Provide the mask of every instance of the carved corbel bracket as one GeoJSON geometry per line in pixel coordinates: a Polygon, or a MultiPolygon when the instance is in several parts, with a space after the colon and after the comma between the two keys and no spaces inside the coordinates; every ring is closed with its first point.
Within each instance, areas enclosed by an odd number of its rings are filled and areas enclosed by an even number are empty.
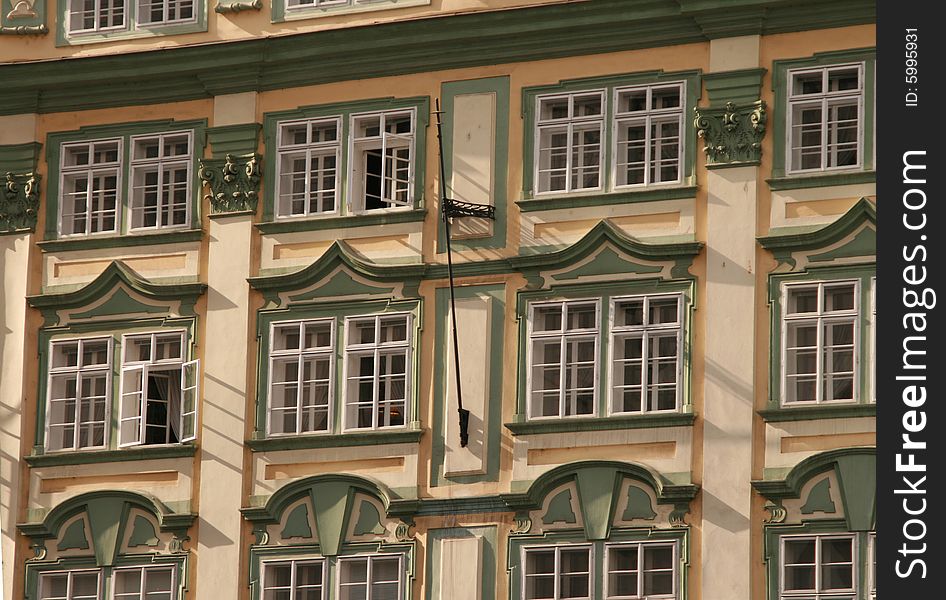
{"type": "Polygon", "coordinates": [[[210,200],[212,214],[248,211],[256,210],[261,175],[260,170],[260,155],[253,153],[237,156],[227,154],[225,159],[200,159],[198,174],[204,185],[210,188],[210,192],[204,196],[210,200]]]}
{"type": "Polygon", "coordinates": [[[0,233],[6,233],[24,230],[34,231],[36,225],[39,207],[39,184],[40,176],[34,173],[18,174],[7,172],[4,179],[2,193],[0,193],[0,233]]]}
{"type": "Polygon", "coordinates": [[[766,113],[764,101],[760,100],[750,104],[738,106],[731,102],[727,102],[724,108],[708,108],[694,107],[694,125],[700,138],[704,139],[704,152],[707,158],[707,168],[759,164],[761,159],[762,147],[761,143],[766,130],[766,113]]]}

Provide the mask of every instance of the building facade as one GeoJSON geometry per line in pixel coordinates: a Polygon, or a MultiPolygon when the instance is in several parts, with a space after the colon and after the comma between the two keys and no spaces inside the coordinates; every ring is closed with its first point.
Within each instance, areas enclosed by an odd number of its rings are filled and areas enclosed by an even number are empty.
{"type": "Polygon", "coordinates": [[[2,0],[0,19],[0,249],[0,512],[4,598],[38,600],[763,600],[875,600],[874,557],[875,28],[873,3],[861,0],[545,0],[2,0]],[[451,199],[492,207],[494,217],[452,219],[453,304],[441,204],[441,176],[451,199]],[[456,364],[470,440],[460,443],[456,364]]]}

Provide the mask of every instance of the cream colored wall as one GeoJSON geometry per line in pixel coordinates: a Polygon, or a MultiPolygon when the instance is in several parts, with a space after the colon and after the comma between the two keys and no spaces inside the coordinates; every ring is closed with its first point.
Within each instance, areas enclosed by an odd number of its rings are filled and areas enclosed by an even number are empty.
{"type": "Polygon", "coordinates": [[[387,8],[381,3],[367,10],[329,12],[325,15],[279,23],[271,23],[271,5],[267,1],[261,11],[252,10],[226,15],[213,12],[217,0],[208,0],[208,32],[168,36],[149,36],[141,38],[79,44],[63,47],[55,47],[56,0],[47,0],[47,23],[51,31],[43,36],[0,36],[0,56],[12,62],[70,57],[90,56],[167,48],[223,41],[231,41],[369,25],[379,23],[403,21],[435,16],[499,10],[532,5],[561,3],[575,0],[426,0],[411,0],[411,6],[387,8]]]}

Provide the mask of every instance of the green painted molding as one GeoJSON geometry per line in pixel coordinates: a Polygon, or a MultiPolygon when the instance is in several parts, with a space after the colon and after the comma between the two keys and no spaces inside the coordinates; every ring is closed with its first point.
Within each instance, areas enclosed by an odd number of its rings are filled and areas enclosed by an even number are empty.
{"type": "Polygon", "coordinates": [[[711,108],[725,107],[730,102],[737,105],[743,105],[755,103],[760,99],[762,80],[767,70],[763,68],[753,68],[732,71],[708,73],[703,75],[703,81],[708,94],[711,108]]]}
{"type": "Polygon", "coordinates": [[[804,504],[800,509],[801,514],[812,514],[816,512],[820,512],[828,514],[832,514],[836,512],[836,507],[831,498],[830,490],[831,490],[830,480],[826,478],[813,485],[804,504]]]}
{"type": "Polygon", "coordinates": [[[39,309],[45,313],[49,311],[56,312],[65,309],[72,309],[87,306],[113,293],[120,286],[124,286],[136,293],[150,300],[168,305],[179,301],[182,313],[193,314],[193,306],[199,296],[203,295],[207,288],[207,284],[199,283],[169,284],[156,284],[142,277],[120,260],[113,260],[95,279],[76,291],[60,293],[27,296],[27,301],[31,307],[39,309]]]}
{"type": "Polygon", "coordinates": [[[372,432],[354,432],[339,434],[313,435],[291,435],[259,439],[251,439],[244,442],[255,452],[266,452],[290,450],[332,448],[398,444],[411,443],[419,443],[424,433],[424,429],[406,429],[408,430],[372,432]]]}
{"type": "Polygon", "coordinates": [[[387,213],[356,215],[317,217],[299,217],[259,223],[254,226],[264,234],[274,234],[310,231],[337,230],[359,227],[379,226],[403,223],[421,223],[425,220],[427,212],[424,208],[410,210],[396,211],[387,213]]]}
{"type": "Polygon", "coordinates": [[[699,137],[705,140],[703,150],[707,160],[707,168],[735,167],[760,164],[762,152],[762,142],[766,129],[766,114],[764,101],[759,100],[749,104],[737,106],[734,102],[727,102],[724,108],[705,108],[695,107],[694,112],[694,126],[699,137]]]}
{"type": "Polygon", "coordinates": [[[775,104],[775,113],[782,115],[774,122],[773,135],[773,158],[772,177],[769,181],[770,189],[798,189],[846,183],[844,175],[863,176],[874,170],[875,141],[874,137],[875,109],[875,70],[876,48],[859,48],[837,51],[823,52],[800,58],[773,61],[771,81],[775,104]],[[788,73],[789,69],[822,67],[858,62],[864,64],[864,86],[863,113],[860,117],[864,137],[860,148],[861,166],[839,173],[819,171],[798,173],[788,176],[788,159],[786,155],[787,132],[790,116],[788,97],[788,73]],[[839,178],[837,183],[832,183],[832,177],[839,178]],[[796,180],[803,183],[794,183],[789,180],[796,180]]]}
{"type": "Polygon", "coordinates": [[[19,173],[36,172],[38,159],[41,154],[42,144],[38,142],[29,142],[29,143],[10,145],[0,145],[0,173],[10,172],[19,173]]]}
{"type": "Polygon", "coordinates": [[[72,452],[60,452],[48,454],[33,454],[25,456],[24,461],[32,468],[97,464],[133,461],[170,459],[192,457],[196,455],[197,448],[192,444],[180,444],[164,446],[145,446],[111,450],[82,451],[72,452]]]}
{"type": "Polygon", "coordinates": [[[625,521],[631,521],[636,519],[653,520],[657,517],[657,513],[653,509],[650,496],[641,488],[631,485],[628,489],[628,498],[626,507],[622,515],[621,519],[625,521]]]}
{"type": "Polygon", "coordinates": [[[610,244],[626,254],[639,259],[654,261],[664,261],[670,259],[682,260],[689,266],[703,248],[703,243],[697,241],[660,244],[646,243],[626,234],[606,219],[601,221],[579,240],[569,247],[559,251],[532,255],[521,255],[509,258],[509,263],[515,268],[525,273],[551,268],[561,269],[577,264],[603,245],[610,244]]]}
{"type": "Polygon", "coordinates": [[[149,520],[138,514],[134,519],[132,532],[128,542],[128,547],[133,548],[139,546],[155,547],[159,544],[159,540],[152,524],[149,520]]]}
{"type": "Polygon", "coordinates": [[[867,198],[862,198],[844,214],[829,224],[815,230],[795,233],[791,232],[783,233],[777,229],[771,230],[768,236],[761,236],[757,239],[761,246],[772,253],[779,261],[788,261],[793,253],[803,251],[809,251],[825,248],[839,242],[848,236],[853,234],[865,224],[876,230],[876,205],[867,198]]]}
{"type": "Polygon", "coordinates": [[[865,456],[874,457],[876,453],[876,447],[848,447],[823,452],[807,457],[792,467],[786,476],[781,479],[774,479],[752,480],[752,486],[756,491],[767,498],[780,504],[783,499],[796,499],[800,498],[802,487],[813,477],[834,468],[839,458],[849,456],[865,456]]]}
{"type": "Polygon", "coordinates": [[[203,197],[209,201],[212,214],[256,211],[261,176],[260,167],[260,155],[253,153],[236,156],[229,154],[223,159],[198,159],[198,177],[211,191],[203,197]]]}
{"type": "Polygon", "coordinates": [[[95,237],[52,239],[36,242],[43,252],[52,252],[117,248],[174,244],[200,241],[203,236],[203,231],[199,229],[168,231],[154,233],[132,234],[108,237],[95,237]]]}
{"type": "MultiPolygon", "coordinates": [[[[455,100],[458,95],[492,93],[495,99],[494,146],[492,159],[493,171],[492,188],[490,192],[491,203],[495,208],[495,218],[491,224],[492,231],[490,235],[477,238],[451,240],[451,248],[458,250],[463,250],[479,248],[502,248],[506,246],[507,210],[508,139],[510,115],[510,91],[509,76],[459,81],[449,81],[441,84],[442,110],[447,117],[443,123],[443,147],[445,172],[452,175],[454,171],[453,158],[453,138],[455,110],[455,100]]],[[[445,228],[442,224],[438,228],[437,253],[445,253],[445,228]]]]}
{"type": "MultiPolygon", "coordinates": [[[[127,516],[129,507],[139,508],[154,516],[162,532],[172,532],[177,536],[182,535],[196,520],[197,514],[176,512],[157,498],[149,494],[125,490],[96,490],[71,497],[51,509],[41,520],[17,523],[17,528],[21,533],[31,538],[33,542],[42,544],[44,540],[57,538],[64,523],[80,512],[89,511],[92,540],[97,547],[104,533],[97,530],[96,513],[102,513],[101,508],[107,507],[111,509],[118,507],[117,515],[112,517],[127,516]]],[[[103,551],[116,552],[117,548],[102,548],[103,551]]]]}
{"type": "Polygon", "coordinates": [[[242,124],[211,127],[206,129],[207,140],[211,147],[213,159],[225,158],[228,154],[241,155],[255,153],[258,149],[258,141],[261,125],[257,123],[242,124]]]}
{"type": "Polygon", "coordinates": [[[553,524],[559,522],[573,524],[577,522],[577,518],[572,508],[572,495],[570,489],[565,489],[550,500],[546,511],[541,520],[543,524],[553,524]]]}
{"type": "Polygon", "coordinates": [[[199,44],[167,49],[52,61],[37,61],[0,65],[0,77],[4,82],[5,101],[0,110],[3,114],[62,112],[129,105],[156,104],[210,97],[218,94],[267,90],[394,75],[701,42],[720,37],[780,33],[876,22],[873,0],[838,0],[829,4],[814,0],[751,0],[732,5],[702,6],[669,2],[656,5],[640,0],[594,0],[416,19],[351,28],[331,29],[304,34],[265,37],[220,44],[199,44]],[[319,69],[298,69],[299,64],[319,65],[319,69]],[[82,88],[81,98],[73,91],[82,88]]]}
{"type": "Polygon", "coordinates": [[[766,180],[771,190],[776,191],[846,185],[852,185],[876,182],[876,171],[866,171],[838,173],[772,178],[766,180]]]}
{"type": "Polygon", "coordinates": [[[511,511],[499,493],[493,495],[451,498],[425,498],[398,500],[393,500],[388,510],[388,516],[402,518],[468,514],[483,514],[506,513],[511,511]]]}
{"type": "Polygon", "coordinates": [[[285,539],[300,538],[309,539],[313,537],[313,533],[309,524],[308,507],[307,503],[301,503],[291,510],[286,520],[285,525],[280,534],[281,539],[285,539]]]}
{"type": "Polygon", "coordinates": [[[558,433],[565,433],[618,430],[692,426],[695,421],[696,415],[692,413],[677,413],[667,414],[660,413],[625,416],[626,415],[590,418],[571,418],[552,420],[545,420],[504,423],[505,427],[515,436],[558,433]]]}
{"type": "Polygon", "coordinates": [[[786,422],[846,418],[876,417],[876,403],[869,404],[826,405],[820,406],[775,408],[756,411],[767,422],[786,422]]]}
{"type": "Polygon", "coordinates": [[[673,186],[631,190],[618,192],[584,195],[570,195],[559,197],[544,197],[537,199],[522,199],[515,201],[521,212],[526,213],[540,211],[579,208],[594,206],[623,205],[644,202],[649,202],[680,199],[695,199],[699,186],[673,186]]]}

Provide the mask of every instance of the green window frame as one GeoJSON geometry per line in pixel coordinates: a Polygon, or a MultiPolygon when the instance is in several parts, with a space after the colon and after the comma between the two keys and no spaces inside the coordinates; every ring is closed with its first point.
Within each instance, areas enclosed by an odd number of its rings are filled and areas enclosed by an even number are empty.
{"type": "MultiPolygon", "coordinates": [[[[809,57],[774,61],[772,79],[776,116],[773,120],[773,164],[771,188],[778,189],[867,182],[874,182],[875,140],[875,73],[876,51],[873,47],[833,52],[817,53],[809,57]],[[841,101],[843,97],[853,98],[859,106],[858,121],[858,161],[853,165],[832,167],[823,164],[818,168],[797,169],[793,167],[791,147],[792,143],[793,106],[809,98],[823,107],[841,101]],[[820,74],[826,79],[829,73],[846,67],[857,68],[859,76],[859,88],[856,93],[832,92],[822,87],[819,93],[804,95],[793,94],[792,85],[794,76],[808,74],[816,76],[820,74]]],[[[826,138],[831,129],[822,123],[820,129],[822,140],[819,145],[823,154],[827,153],[826,138]]],[[[827,118],[826,111],[821,107],[823,118],[827,118]]]]}
{"type": "MultiPolygon", "coordinates": [[[[689,381],[694,285],[692,280],[664,281],[621,282],[597,285],[564,286],[541,291],[520,293],[517,309],[520,323],[520,341],[519,398],[517,412],[525,422],[555,426],[557,420],[564,425],[569,421],[590,419],[630,421],[638,420],[655,422],[662,419],[675,423],[674,417],[692,412],[689,381]],[[537,337],[534,333],[533,316],[537,307],[595,306],[594,327],[583,327],[573,333],[583,340],[594,340],[593,406],[582,414],[534,416],[531,400],[536,391],[533,370],[538,365],[534,360],[533,342],[545,339],[544,335],[537,337]],[[672,409],[649,406],[650,395],[668,387],[656,376],[654,381],[648,380],[648,371],[656,371],[665,358],[659,353],[649,362],[647,354],[649,339],[659,343],[660,337],[669,334],[675,346],[673,372],[674,405],[672,409]],[[619,306],[626,310],[633,310],[631,305],[640,304],[642,314],[653,302],[669,302],[675,305],[676,318],[674,323],[614,323],[619,306]],[[637,409],[615,410],[613,393],[616,389],[633,394],[635,386],[616,381],[616,360],[626,369],[640,365],[639,405],[637,409]],[[627,360],[615,354],[616,341],[640,340],[641,355],[635,360],[627,360]]],[[[570,332],[560,330],[548,337],[567,341],[570,332]]],[[[565,358],[567,348],[559,353],[559,359],[565,358]]],[[[565,375],[559,374],[559,382],[567,380],[565,375]]]]}
{"type": "Polygon", "coordinates": [[[844,520],[826,519],[791,525],[770,525],[765,527],[765,557],[767,565],[767,600],[826,600],[839,599],[871,600],[877,596],[873,588],[875,579],[873,549],[877,533],[870,531],[850,531],[844,520]],[[825,556],[820,547],[825,540],[851,540],[851,561],[825,556]],[[843,572],[850,563],[851,586],[843,589],[821,585],[825,569],[843,572]],[[814,555],[794,558],[795,564],[787,561],[788,557],[784,551],[785,543],[802,542],[814,542],[814,555]],[[803,589],[786,589],[786,569],[800,572],[801,577],[808,577],[810,572],[811,585],[803,589]]]}
{"type": "Polygon", "coordinates": [[[407,7],[426,6],[430,5],[430,0],[273,0],[272,5],[272,19],[274,23],[339,15],[366,12],[374,12],[407,7]]]}
{"type": "MultiPolygon", "coordinates": [[[[200,215],[201,186],[196,176],[198,163],[206,145],[206,120],[176,121],[156,121],[85,127],[75,131],[49,133],[47,137],[47,162],[49,173],[46,208],[45,249],[92,248],[180,241],[199,239],[200,215]],[[64,205],[63,179],[71,172],[94,171],[94,167],[74,167],[65,165],[64,157],[67,148],[87,146],[92,154],[98,146],[117,146],[115,160],[110,160],[102,166],[116,178],[114,227],[108,231],[72,234],[63,234],[61,230],[64,205]],[[187,204],[185,220],[179,224],[132,227],[132,201],[135,185],[132,175],[140,170],[158,167],[159,174],[167,163],[186,170],[187,204]],[[190,156],[166,160],[156,157],[143,160],[132,157],[136,143],[157,139],[161,148],[165,137],[182,137],[186,135],[190,149],[190,156]]],[[[180,185],[181,181],[173,181],[169,186],[180,185]]]]}
{"type": "MultiPolygon", "coordinates": [[[[337,600],[350,597],[342,595],[341,589],[343,585],[341,574],[343,566],[347,563],[364,560],[369,562],[397,560],[398,588],[394,599],[407,600],[411,597],[411,581],[413,577],[414,543],[389,544],[369,543],[346,543],[337,556],[323,556],[319,544],[276,546],[253,546],[250,551],[250,599],[263,600],[270,597],[265,595],[268,584],[267,567],[318,563],[321,567],[321,587],[319,600],[337,600]]],[[[387,580],[383,582],[374,582],[382,587],[388,587],[393,581],[387,580]]],[[[363,598],[367,600],[378,599],[369,592],[363,598]]],[[[292,592],[289,600],[301,600],[301,596],[297,596],[292,592]]],[[[370,578],[370,566],[366,570],[366,576],[370,578]]],[[[370,580],[365,582],[370,590],[372,586],[370,580]]],[[[387,595],[382,598],[393,598],[387,595]]]]}
{"type": "MultiPolygon", "coordinates": [[[[92,29],[72,30],[73,15],[72,5],[82,0],[58,0],[57,8],[56,43],[59,47],[103,42],[115,40],[200,32],[207,31],[207,0],[110,0],[96,0],[96,5],[107,3],[113,14],[120,5],[122,20],[121,24],[101,27],[96,24],[92,29]],[[147,21],[151,16],[145,16],[154,4],[160,5],[162,9],[161,21],[147,21]],[[189,3],[191,16],[186,18],[164,18],[173,16],[174,8],[183,13],[189,3]]],[[[94,15],[94,20],[99,20],[100,12],[97,5],[94,15]]]]}
{"type": "Polygon", "coordinates": [[[701,96],[701,70],[670,72],[653,71],[603,77],[563,80],[556,84],[524,88],[522,95],[522,114],[524,122],[523,154],[523,199],[519,202],[523,210],[535,210],[543,206],[550,209],[570,206],[576,202],[575,196],[585,199],[582,205],[623,203],[627,202],[692,197],[695,193],[695,149],[693,121],[689,116],[701,96]],[[539,189],[540,132],[549,128],[567,128],[569,133],[567,159],[572,155],[572,130],[576,125],[582,128],[597,127],[600,132],[599,169],[597,185],[572,190],[568,184],[562,191],[544,191],[539,189]],[[618,144],[630,143],[629,139],[621,140],[621,126],[642,128],[646,142],[640,149],[649,154],[652,150],[652,126],[668,119],[678,126],[675,145],[676,176],[663,182],[650,180],[654,172],[647,158],[642,169],[644,180],[639,183],[619,183],[617,168],[619,161],[617,154],[618,144]],[[568,116],[551,115],[551,120],[545,119],[540,108],[544,103],[568,101],[568,116]],[[679,105],[661,108],[652,106],[659,93],[679,89],[679,105]],[[600,101],[600,112],[586,115],[576,115],[576,98],[588,107],[600,101]],[[644,93],[645,108],[635,107],[633,98],[638,98],[644,93]],[[592,97],[599,99],[587,104],[592,97]]]}
{"type": "MultiPolygon", "coordinates": [[[[813,268],[803,272],[771,275],[769,279],[770,329],[771,338],[769,407],[764,414],[773,418],[815,415],[822,416],[835,413],[839,416],[872,411],[875,403],[874,382],[875,370],[873,344],[875,333],[874,290],[876,279],[874,265],[865,266],[813,268]],[[853,324],[853,399],[838,401],[823,401],[824,392],[817,393],[815,401],[793,402],[787,398],[785,390],[790,348],[786,332],[792,320],[786,308],[787,293],[791,290],[804,290],[817,292],[818,310],[800,315],[804,323],[814,323],[817,329],[815,385],[818,390],[825,381],[823,363],[826,349],[824,329],[837,319],[853,324]],[[838,317],[822,310],[825,289],[840,285],[854,285],[854,308],[836,313],[838,317]]],[[[811,355],[811,344],[805,342],[803,351],[811,355]]]]}
{"type": "MultiPolygon", "coordinates": [[[[539,552],[555,552],[555,599],[575,597],[584,600],[620,600],[624,598],[639,598],[643,600],[684,600],[687,596],[688,530],[684,528],[672,529],[630,528],[612,530],[608,539],[594,541],[585,539],[582,533],[571,531],[551,531],[539,536],[522,536],[510,537],[508,553],[509,587],[509,600],[530,600],[531,587],[527,583],[528,579],[548,578],[548,574],[529,573],[528,554],[539,552]],[[629,568],[621,569],[613,560],[615,551],[635,547],[639,550],[646,548],[664,548],[673,547],[671,574],[672,592],[647,594],[640,596],[617,595],[615,587],[634,579],[635,572],[629,568]],[[584,576],[585,572],[568,575],[558,569],[560,552],[571,549],[576,550],[587,549],[589,558],[589,569],[587,573],[588,589],[586,595],[578,596],[561,595],[561,589],[568,579],[584,576]]],[[[639,591],[643,588],[642,573],[637,570],[635,586],[639,591]]],[[[667,572],[663,567],[655,571],[667,572]]]]}
{"type": "MultiPolygon", "coordinates": [[[[197,434],[199,395],[198,383],[200,375],[198,361],[193,359],[196,353],[195,347],[196,317],[184,317],[165,319],[145,319],[134,323],[122,322],[109,322],[80,324],[39,330],[39,376],[36,433],[36,440],[31,461],[39,463],[50,461],[66,464],[186,455],[193,453],[193,442],[197,434]],[[51,379],[63,370],[53,365],[52,353],[56,345],[81,340],[109,341],[109,361],[105,371],[108,375],[104,420],[104,443],[91,447],[51,448],[49,434],[50,404],[53,391],[51,379]],[[124,443],[121,431],[123,421],[122,400],[124,396],[144,407],[148,403],[144,376],[149,366],[158,371],[179,368],[181,392],[178,402],[182,424],[179,428],[179,441],[162,444],[150,443],[140,440],[124,443]],[[151,361],[126,364],[126,346],[130,340],[154,334],[159,335],[181,334],[180,359],[151,361]],[[128,389],[127,377],[139,371],[142,377],[137,395],[128,389]]],[[[147,419],[139,419],[139,427],[144,428],[147,419]]],[[[172,418],[169,405],[168,419],[172,418]]]]}
{"type": "MultiPolygon", "coordinates": [[[[265,113],[263,126],[266,164],[273,165],[273,177],[267,178],[263,207],[263,221],[259,228],[266,233],[328,229],[423,220],[425,168],[426,164],[426,131],[429,120],[429,96],[407,98],[383,98],[352,102],[302,107],[295,110],[265,113]],[[298,150],[283,143],[281,132],[286,126],[330,122],[340,123],[336,137],[335,186],[332,211],[304,211],[294,214],[279,210],[280,156],[298,150]],[[409,143],[410,161],[408,186],[398,188],[408,199],[404,202],[398,201],[395,207],[368,209],[354,198],[356,188],[353,171],[354,156],[370,140],[366,138],[354,139],[353,126],[356,121],[381,115],[409,115],[412,123],[409,143]]],[[[387,134],[376,138],[383,143],[400,135],[387,134]]]]}
{"type": "Polygon", "coordinates": [[[114,565],[106,566],[97,566],[94,557],[66,557],[50,563],[36,562],[28,562],[26,573],[26,599],[35,600],[147,600],[143,593],[136,594],[130,589],[123,594],[116,590],[116,575],[136,570],[155,571],[171,570],[170,596],[161,596],[173,600],[187,600],[185,576],[187,563],[186,557],[181,555],[124,555],[117,558],[114,565]],[[46,594],[44,588],[49,578],[57,576],[66,576],[70,582],[78,574],[97,574],[96,595],[78,595],[76,589],[66,596],[46,594]]]}
{"type": "MultiPolygon", "coordinates": [[[[327,305],[259,312],[258,321],[259,351],[256,426],[252,445],[263,447],[270,445],[304,446],[311,444],[328,446],[358,443],[375,443],[379,440],[402,441],[405,436],[413,438],[418,431],[417,381],[419,365],[418,352],[422,320],[420,300],[385,301],[358,303],[331,303],[327,305]],[[303,379],[296,385],[327,390],[328,400],[325,414],[326,426],[309,431],[297,425],[292,431],[273,431],[272,412],[288,412],[273,404],[273,388],[287,382],[273,381],[273,364],[288,357],[301,365],[311,357],[328,364],[329,374],[307,379],[300,368],[296,370],[303,379]],[[372,364],[372,425],[368,427],[351,427],[348,397],[352,389],[351,372],[356,357],[370,359],[372,364]],[[330,325],[330,342],[317,347],[283,350],[274,341],[274,332],[280,328],[330,325]],[[403,408],[402,425],[386,425],[375,422],[383,415],[388,415],[402,403],[398,398],[381,399],[380,392],[395,386],[390,373],[387,377],[377,368],[385,364],[383,356],[393,354],[403,356],[403,408]],[[404,319],[406,339],[353,345],[348,342],[356,324],[371,321],[376,335],[390,321],[404,319]]],[[[300,413],[313,404],[299,400],[296,406],[300,413]]],[[[320,408],[308,412],[324,412],[320,408]]]]}

